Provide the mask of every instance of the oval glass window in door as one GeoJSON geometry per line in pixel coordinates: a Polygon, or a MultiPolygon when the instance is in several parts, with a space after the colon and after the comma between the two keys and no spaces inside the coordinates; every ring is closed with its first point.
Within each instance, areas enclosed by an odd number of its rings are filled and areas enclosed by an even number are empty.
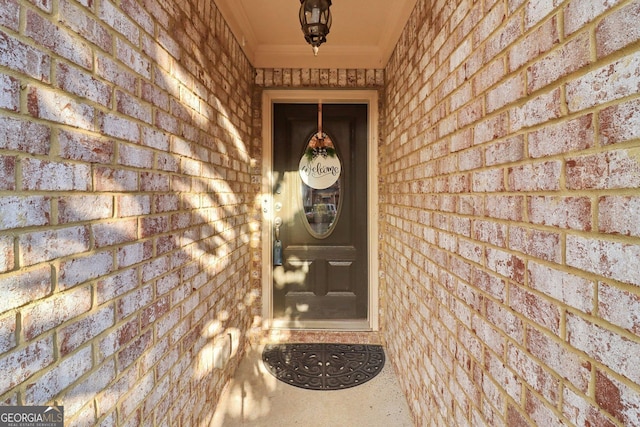
{"type": "Polygon", "coordinates": [[[324,132],[320,138],[316,132],[310,139],[305,148],[299,164],[299,172],[301,179],[301,200],[306,224],[310,233],[317,238],[324,238],[330,235],[337,223],[340,205],[341,178],[342,166],[335,145],[329,136],[324,132]]]}

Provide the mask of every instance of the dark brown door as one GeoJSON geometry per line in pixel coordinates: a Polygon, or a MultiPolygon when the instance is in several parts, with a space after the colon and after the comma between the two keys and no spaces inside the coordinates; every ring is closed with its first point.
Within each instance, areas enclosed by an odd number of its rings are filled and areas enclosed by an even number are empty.
{"type": "MultiPolygon", "coordinates": [[[[322,106],[322,128],[331,144],[329,155],[335,155],[340,162],[340,172],[335,184],[327,188],[314,188],[304,183],[299,170],[303,156],[311,156],[312,140],[318,131],[318,105],[296,104],[274,104],[274,111],[273,195],[274,205],[274,216],[282,220],[282,225],[274,233],[274,241],[279,240],[282,246],[282,265],[274,265],[273,318],[291,321],[318,320],[367,319],[368,288],[367,241],[367,116],[367,105],[328,104],[322,106]]],[[[326,150],[319,155],[328,156],[326,150]]],[[[280,264],[276,258],[274,264],[280,264]]]]}

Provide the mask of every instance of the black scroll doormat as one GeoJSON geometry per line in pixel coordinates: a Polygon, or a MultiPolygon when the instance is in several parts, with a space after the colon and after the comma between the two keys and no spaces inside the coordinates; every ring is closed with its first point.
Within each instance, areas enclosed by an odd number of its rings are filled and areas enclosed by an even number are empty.
{"type": "Polygon", "coordinates": [[[297,387],[313,390],[336,390],[350,388],[369,381],[381,371],[386,359],[381,345],[327,344],[319,344],[275,344],[265,346],[262,354],[262,358],[269,372],[281,381],[297,387]]]}

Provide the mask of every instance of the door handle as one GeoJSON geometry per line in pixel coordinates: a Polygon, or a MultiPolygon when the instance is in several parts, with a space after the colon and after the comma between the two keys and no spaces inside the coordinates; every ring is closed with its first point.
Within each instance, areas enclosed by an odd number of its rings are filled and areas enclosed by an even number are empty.
{"type": "Polygon", "coordinates": [[[283,266],[282,251],[282,244],[279,238],[280,231],[280,227],[282,224],[282,218],[278,217],[274,219],[275,231],[275,239],[273,243],[273,266],[283,266]]]}
{"type": "Polygon", "coordinates": [[[275,240],[279,240],[280,228],[282,224],[282,220],[281,217],[276,217],[274,221],[275,229],[275,240]]]}

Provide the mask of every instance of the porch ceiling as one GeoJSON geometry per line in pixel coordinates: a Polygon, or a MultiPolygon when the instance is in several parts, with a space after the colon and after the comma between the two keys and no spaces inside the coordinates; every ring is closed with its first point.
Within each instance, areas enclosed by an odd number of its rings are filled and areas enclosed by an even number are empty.
{"type": "Polygon", "coordinates": [[[299,0],[214,0],[251,62],[257,68],[368,68],[379,69],[385,66],[411,13],[417,0],[333,0],[331,10],[333,17],[333,24],[326,43],[321,46],[317,58],[313,54],[311,48],[305,41],[298,20],[299,0]]]}

